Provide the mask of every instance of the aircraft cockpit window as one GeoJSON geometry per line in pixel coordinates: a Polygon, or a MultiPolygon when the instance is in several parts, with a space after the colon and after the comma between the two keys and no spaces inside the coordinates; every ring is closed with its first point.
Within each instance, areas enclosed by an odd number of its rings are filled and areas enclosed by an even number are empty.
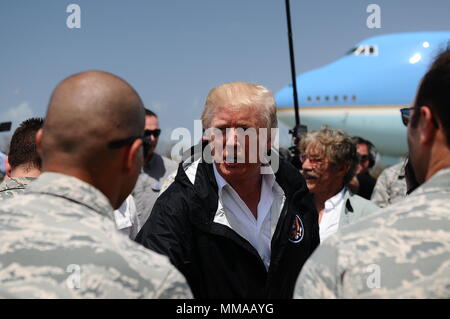
{"type": "Polygon", "coordinates": [[[361,45],[359,46],[354,48],[349,51],[347,55],[358,55],[373,56],[377,56],[378,54],[378,46],[374,45],[361,45]]]}

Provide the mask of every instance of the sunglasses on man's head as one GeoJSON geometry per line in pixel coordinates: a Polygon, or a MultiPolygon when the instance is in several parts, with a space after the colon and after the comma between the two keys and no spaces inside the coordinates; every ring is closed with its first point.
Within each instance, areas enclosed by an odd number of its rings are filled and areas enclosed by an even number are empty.
{"type": "Polygon", "coordinates": [[[151,135],[152,135],[156,138],[158,138],[161,132],[161,129],[156,129],[154,130],[146,130],[144,131],[144,135],[147,137],[151,135]]]}

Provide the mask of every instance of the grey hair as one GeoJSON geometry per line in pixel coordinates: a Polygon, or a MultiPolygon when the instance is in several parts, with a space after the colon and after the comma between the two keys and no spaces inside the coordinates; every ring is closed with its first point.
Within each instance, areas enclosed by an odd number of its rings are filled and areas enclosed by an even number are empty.
{"type": "Polygon", "coordinates": [[[350,136],[343,131],[338,129],[334,130],[324,125],[319,131],[314,131],[308,132],[306,136],[301,140],[300,147],[300,152],[304,153],[309,146],[310,146],[319,151],[324,153],[326,158],[335,168],[340,169],[346,166],[348,167],[348,171],[344,176],[344,185],[348,183],[354,177],[358,163],[358,158],[355,144],[350,136]]]}

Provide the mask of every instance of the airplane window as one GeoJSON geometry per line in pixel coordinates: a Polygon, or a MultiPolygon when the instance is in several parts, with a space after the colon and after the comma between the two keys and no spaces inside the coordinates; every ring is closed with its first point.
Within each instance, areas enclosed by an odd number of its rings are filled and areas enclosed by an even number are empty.
{"type": "Polygon", "coordinates": [[[347,101],[347,96],[345,94],[343,97],[343,101],[347,101]]]}
{"type": "Polygon", "coordinates": [[[374,56],[378,55],[378,46],[374,45],[361,45],[357,47],[350,50],[347,54],[348,55],[359,55],[374,56]]]}
{"type": "Polygon", "coordinates": [[[339,100],[339,97],[336,95],[335,94],[334,99],[336,102],[339,100]]]}
{"type": "Polygon", "coordinates": [[[352,97],[352,101],[356,101],[357,97],[356,99],[356,95],[353,95],[352,97]]]}
{"type": "Polygon", "coordinates": [[[328,103],[329,99],[329,96],[325,96],[325,99],[328,103]]]}
{"type": "Polygon", "coordinates": [[[352,49],[348,51],[347,55],[350,55],[354,53],[357,49],[357,47],[353,48],[352,49]]]}
{"type": "Polygon", "coordinates": [[[308,103],[309,102],[313,101],[312,100],[312,99],[309,95],[307,98],[308,103]]]}
{"type": "Polygon", "coordinates": [[[317,96],[316,98],[317,102],[320,102],[321,99],[320,96],[317,96]]]}

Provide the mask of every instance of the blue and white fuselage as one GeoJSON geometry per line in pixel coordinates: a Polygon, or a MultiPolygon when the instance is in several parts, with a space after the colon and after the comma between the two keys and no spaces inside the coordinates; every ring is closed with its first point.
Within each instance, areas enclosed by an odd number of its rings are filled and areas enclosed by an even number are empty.
{"type": "MultiPolygon", "coordinates": [[[[301,123],[307,125],[309,130],[319,129],[323,124],[342,129],[352,135],[358,135],[372,141],[383,156],[400,157],[407,153],[406,130],[401,121],[399,109],[403,107],[409,107],[413,102],[417,88],[421,79],[437,54],[448,46],[450,38],[450,32],[418,32],[384,35],[370,38],[358,44],[343,57],[328,65],[297,76],[301,123]]],[[[279,120],[290,127],[295,125],[292,84],[276,93],[279,120]]]]}

